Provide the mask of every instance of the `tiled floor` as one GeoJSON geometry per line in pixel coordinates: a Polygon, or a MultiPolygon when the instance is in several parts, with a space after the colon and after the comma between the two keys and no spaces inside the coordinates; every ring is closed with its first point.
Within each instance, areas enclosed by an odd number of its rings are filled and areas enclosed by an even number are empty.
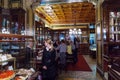
{"type": "Polygon", "coordinates": [[[96,73],[96,60],[91,58],[89,55],[84,55],[85,59],[91,68],[92,70],[92,72],[84,71],[66,71],[68,72],[63,71],[61,72],[63,73],[59,74],[58,80],[102,80],[98,73],[96,73]]]}

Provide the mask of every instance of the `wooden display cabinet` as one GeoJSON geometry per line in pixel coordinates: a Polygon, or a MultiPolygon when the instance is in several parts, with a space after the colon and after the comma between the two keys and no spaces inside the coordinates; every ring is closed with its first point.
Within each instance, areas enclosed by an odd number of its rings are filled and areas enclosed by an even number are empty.
{"type": "Polygon", "coordinates": [[[108,80],[119,80],[120,78],[120,72],[117,71],[113,69],[109,66],[108,76],[108,80]]]}
{"type": "Polygon", "coordinates": [[[119,45],[120,39],[120,32],[119,34],[120,30],[120,27],[119,29],[120,23],[119,25],[120,21],[120,15],[119,17],[120,13],[119,10],[116,10],[119,8],[115,7],[117,9],[115,10],[109,7],[105,7],[104,11],[105,10],[104,16],[105,15],[106,16],[104,20],[105,21],[103,22],[107,24],[104,24],[104,26],[106,29],[106,39],[102,38],[104,39],[104,55],[103,53],[104,61],[104,71],[107,71],[108,69],[109,68],[105,68],[109,63],[110,65],[110,60],[108,60],[112,57],[120,56],[119,52],[120,54],[120,43],[119,45]]]}
{"type": "MultiPolygon", "coordinates": [[[[120,58],[120,32],[119,34],[120,30],[120,23],[119,25],[120,21],[120,10],[119,12],[120,4],[119,6],[120,2],[119,0],[113,1],[115,0],[107,0],[109,1],[104,1],[102,5],[103,11],[102,10],[103,14],[102,12],[103,16],[102,14],[102,20],[101,22],[102,24],[100,28],[100,37],[98,37],[99,41],[98,39],[97,43],[100,42],[102,43],[99,43],[103,46],[100,48],[100,47],[96,49],[101,49],[100,52],[101,50],[100,54],[96,53],[98,54],[96,55],[101,55],[101,65],[100,63],[102,73],[105,78],[105,74],[108,73],[108,65],[110,65],[114,62],[112,62],[112,58],[116,57],[120,58]]],[[[99,36],[98,34],[97,36],[99,36]]]]}
{"type": "Polygon", "coordinates": [[[52,36],[51,37],[52,32],[51,34],[52,30],[50,28],[46,27],[45,28],[45,23],[41,20],[38,21],[40,22],[36,21],[35,22],[35,36],[37,43],[43,44],[44,40],[45,39],[49,38],[53,39],[51,38],[52,36]]]}
{"type": "Polygon", "coordinates": [[[50,38],[51,40],[51,31],[53,30],[49,29],[51,28],[45,27],[45,39],[50,38]]]}
{"type": "Polygon", "coordinates": [[[61,41],[62,39],[66,40],[66,35],[68,34],[68,30],[52,30],[51,33],[51,37],[53,40],[54,42],[56,40],[61,41]]]}
{"type": "Polygon", "coordinates": [[[21,8],[15,9],[8,9],[0,8],[0,17],[1,15],[0,20],[0,32],[4,34],[18,34],[25,35],[25,10],[21,8]]]}
{"type": "Polygon", "coordinates": [[[25,29],[25,10],[21,8],[16,8],[14,9],[10,9],[11,19],[11,28],[10,32],[13,34],[18,34],[25,35],[25,31],[24,33],[25,29]]]}
{"type": "Polygon", "coordinates": [[[35,33],[36,41],[39,43],[43,43],[43,41],[45,37],[45,25],[43,21],[38,21],[40,22],[35,21],[35,33]]]}
{"type": "Polygon", "coordinates": [[[9,9],[0,8],[0,33],[5,33],[6,34],[10,33],[10,27],[11,29],[10,24],[11,20],[10,17],[10,13],[9,9]]]}
{"type": "Polygon", "coordinates": [[[80,43],[80,47],[79,50],[80,54],[89,54],[89,44],[87,43],[80,43]]]}
{"type": "Polygon", "coordinates": [[[21,65],[19,64],[23,64],[23,66],[24,66],[25,56],[26,52],[25,54],[25,49],[26,45],[24,45],[28,42],[32,42],[31,41],[33,42],[33,36],[28,36],[22,35],[16,34],[18,35],[14,34],[0,34],[0,47],[3,51],[3,53],[7,53],[13,55],[11,56],[16,57],[16,63],[17,61],[16,67],[20,67],[21,65]],[[29,39],[31,40],[28,40],[29,39]]]}

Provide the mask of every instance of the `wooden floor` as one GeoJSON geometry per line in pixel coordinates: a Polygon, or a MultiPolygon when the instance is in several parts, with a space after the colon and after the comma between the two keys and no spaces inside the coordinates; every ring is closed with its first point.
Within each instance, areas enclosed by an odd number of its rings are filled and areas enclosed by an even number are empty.
{"type": "Polygon", "coordinates": [[[91,68],[92,70],[92,72],[84,71],[66,71],[68,72],[62,71],[59,75],[58,80],[102,80],[102,79],[96,71],[96,59],[92,59],[89,55],[84,55],[84,57],[87,62],[91,68]]]}

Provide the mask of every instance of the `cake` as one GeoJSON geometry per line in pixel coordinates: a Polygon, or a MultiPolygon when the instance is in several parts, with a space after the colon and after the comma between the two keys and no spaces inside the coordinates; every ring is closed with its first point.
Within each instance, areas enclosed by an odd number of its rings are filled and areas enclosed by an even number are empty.
{"type": "Polygon", "coordinates": [[[14,71],[10,70],[5,71],[1,72],[0,73],[0,80],[8,80],[12,79],[15,75],[14,71]]]}

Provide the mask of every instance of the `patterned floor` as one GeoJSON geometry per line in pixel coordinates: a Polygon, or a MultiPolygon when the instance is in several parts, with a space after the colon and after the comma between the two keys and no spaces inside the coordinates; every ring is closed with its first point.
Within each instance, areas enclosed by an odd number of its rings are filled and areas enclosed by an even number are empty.
{"type": "Polygon", "coordinates": [[[82,71],[66,71],[68,72],[62,71],[59,75],[58,80],[102,80],[98,73],[96,73],[96,60],[91,58],[90,56],[86,55],[84,57],[87,62],[91,68],[92,70],[92,72],[82,71]]]}

